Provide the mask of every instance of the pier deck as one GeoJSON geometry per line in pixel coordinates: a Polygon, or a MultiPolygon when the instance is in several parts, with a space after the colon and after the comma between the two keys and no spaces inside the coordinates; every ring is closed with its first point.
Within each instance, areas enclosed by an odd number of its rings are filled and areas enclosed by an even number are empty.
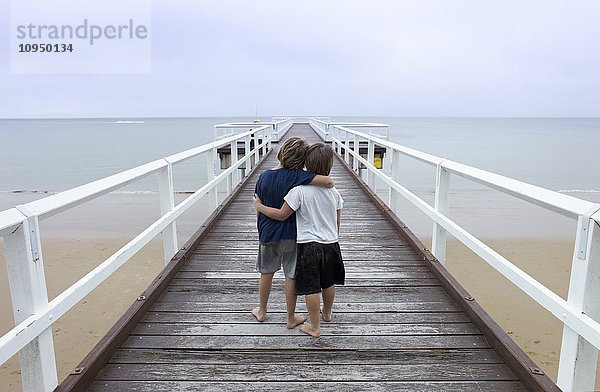
{"type": "MultiPolygon", "coordinates": [[[[493,321],[402,224],[337,157],[331,174],[345,202],[342,212],[340,243],[347,273],[346,285],[337,287],[333,322],[322,324],[322,336],[316,339],[285,327],[285,302],[283,292],[283,277],[279,272],[275,277],[266,321],[259,324],[249,312],[258,302],[258,274],[253,270],[258,246],[255,212],[251,201],[255,182],[260,172],[276,165],[276,153],[269,153],[259,166],[223,204],[156,280],[82,363],[79,370],[64,380],[57,390],[85,389],[96,391],[233,390],[296,390],[308,388],[325,388],[339,390],[365,390],[369,389],[418,391],[427,390],[485,391],[553,390],[558,389],[546,375],[537,374],[536,366],[493,321]]],[[[297,135],[315,143],[319,138],[308,125],[296,124],[286,136],[297,135]]],[[[297,311],[306,314],[304,299],[299,297],[297,311]]]]}

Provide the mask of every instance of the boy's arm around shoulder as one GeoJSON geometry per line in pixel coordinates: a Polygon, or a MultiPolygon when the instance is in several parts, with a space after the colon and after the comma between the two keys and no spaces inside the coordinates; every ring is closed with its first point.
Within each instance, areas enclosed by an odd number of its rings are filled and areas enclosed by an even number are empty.
{"type": "Polygon", "coordinates": [[[310,185],[322,186],[323,187],[331,188],[335,185],[333,180],[330,176],[326,176],[320,175],[317,174],[309,184],[310,185]]]}
{"type": "Polygon", "coordinates": [[[263,205],[260,199],[257,194],[255,194],[253,200],[257,213],[261,213],[272,219],[283,221],[287,219],[294,211],[287,202],[284,202],[283,206],[279,209],[274,208],[263,205]]]}

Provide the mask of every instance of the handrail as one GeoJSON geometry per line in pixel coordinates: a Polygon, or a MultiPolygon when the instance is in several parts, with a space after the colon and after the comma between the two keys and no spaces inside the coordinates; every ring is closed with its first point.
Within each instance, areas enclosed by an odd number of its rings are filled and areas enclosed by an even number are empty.
{"type": "Polygon", "coordinates": [[[215,140],[225,137],[229,134],[220,135],[218,130],[223,129],[237,129],[254,128],[254,127],[267,125],[271,127],[271,142],[278,142],[293,124],[293,118],[274,118],[269,122],[238,122],[234,123],[218,124],[214,126],[214,130],[215,140]]]}
{"type": "Polygon", "coordinates": [[[341,130],[371,141],[376,144],[399,152],[404,155],[434,166],[439,165],[447,171],[486,186],[493,188],[502,192],[572,218],[576,218],[593,208],[600,209],[600,204],[591,202],[553,191],[517,180],[453,161],[416,150],[379,138],[375,137],[341,126],[333,126],[341,130]]]}
{"type": "Polygon", "coordinates": [[[260,152],[264,155],[271,142],[268,125],[261,124],[248,131],[195,148],[175,154],[64,192],[0,212],[0,235],[4,237],[6,257],[16,326],[0,338],[0,365],[20,351],[24,390],[41,391],[51,391],[57,384],[56,368],[50,326],[126,262],[156,236],[162,232],[165,245],[165,263],[178,251],[175,224],[178,217],[191,207],[206,194],[210,195],[209,209],[215,210],[217,202],[217,185],[227,179],[227,193],[231,192],[235,184],[242,180],[237,171],[243,165],[251,168],[256,165],[260,152]],[[39,220],[59,213],[157,172],[161,186],[161,217],[102,263],[48,303],[39,235],[39,220]],[[172,165],[205,153],[207,157],[208,182],[176,206],[173,201],[172,165]],[[237,147],[238,140],[245,143],[245,155],[239,159],[235,153],[231,166],[215,177],[214,173],[217,148],[227,144],[237,147]],[[252,139],[255,139],[254,148],[250,148],[252,139]],[[258,143],[259,133],[262,140],[258,143]]]}
{"type": "Polygon", "coordinates": [[[596,363],[600,346],[600,328],[598,307],[600,299],[597,277],[600,271],[600,205],[556,192],[419,151],[339,125],[329,125],[334,150],[340,155],[344,150],[344,158],[348,164],[352,156],[354,170],[358,170],[359,163],[365,166],[369,174],[369,187],[374,188],[374,177],[378,178],[390,187],[390,208],[396,213],[397,205],[397,195],[401,195],[429,217],[434,223],[432,242],[432,253],[441,263],[445,263],[446,233],[450,233],[538,303],[550,312],[564,324],[563,339],[560,356],[558,384],[565,391],[586,390],[594,388],[596,363]],[[448,217],[449,180],[451,173],[568,217],[578,219],[578,225],[568,297],[566,301],[492,249],[448,217]],[[436,206],[432,207],[398,182],[398,160],[401,154],[437,167],[435,199],[436,206]],[[387,175],[373,165],[373,149],[375,144],[386,148],[392,156],[391,175],[387,175]],[[360,156],[358,142],[360,138],[368,142],[368,160],[360,156]]]}
{"type": "Polygon", "coordinates": [[[389,125],[381,123],[369,123],[347,122],[342,122],[330,121],[327,117],[327,121],[317,117],[313,117],[309,119],[309,125],[327,142],[331,142],[330,131],[330,126],[341,126],[359,128],[385,128],[386,131],[385,138],[389,140],[389,125]]]}

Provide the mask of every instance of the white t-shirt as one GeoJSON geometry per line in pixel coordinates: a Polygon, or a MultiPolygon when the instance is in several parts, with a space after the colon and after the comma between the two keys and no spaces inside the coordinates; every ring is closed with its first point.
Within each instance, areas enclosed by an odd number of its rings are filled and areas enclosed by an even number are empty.
{"type": "Polygon", "coordinates": [[[303,185],[292,188],[284,198],[288,204],[296,213],[297,243],[317,242],[326,244],[338,242],[337,219],[337,210],[342,209],[343,204],[343,200],[337,189],[310,185],[303,185]]]}

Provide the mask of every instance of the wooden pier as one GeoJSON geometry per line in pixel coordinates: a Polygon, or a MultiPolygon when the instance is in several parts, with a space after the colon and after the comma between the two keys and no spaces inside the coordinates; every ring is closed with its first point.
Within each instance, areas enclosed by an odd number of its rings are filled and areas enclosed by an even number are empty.
{"type": "MultiPolygon", "coordinates": [[[[276,154],[271,151],[200,229],[71,375],[58,386],[57,391],[77,390],[106,391],[296,390],[311,388],[338,390],[485,391],[557,390],[559,389],[502,330],[436,260],[410,231],[365,185],[343,161],[337,157],[331,174],[345,202],[342,212],[340,243],[347,271],[346,285],[337,287],[333,322],[322,324],[322,336],[316,339],[285,327],[285,302],[283,292],[283,277],[279,272],[274,280],[266,322],[258,324],[249,311],[258,304],[258,274],[254,269],[258,245],[255,214],[251,199],[259,173],[276,165],[276,154]]],[[[320,139],[307,124],[295,124],[286,136],[300,136],[312,143],[320,139]]],[[[304,299],[299,297],[297,311],[306,314],[304,299]]]]}

